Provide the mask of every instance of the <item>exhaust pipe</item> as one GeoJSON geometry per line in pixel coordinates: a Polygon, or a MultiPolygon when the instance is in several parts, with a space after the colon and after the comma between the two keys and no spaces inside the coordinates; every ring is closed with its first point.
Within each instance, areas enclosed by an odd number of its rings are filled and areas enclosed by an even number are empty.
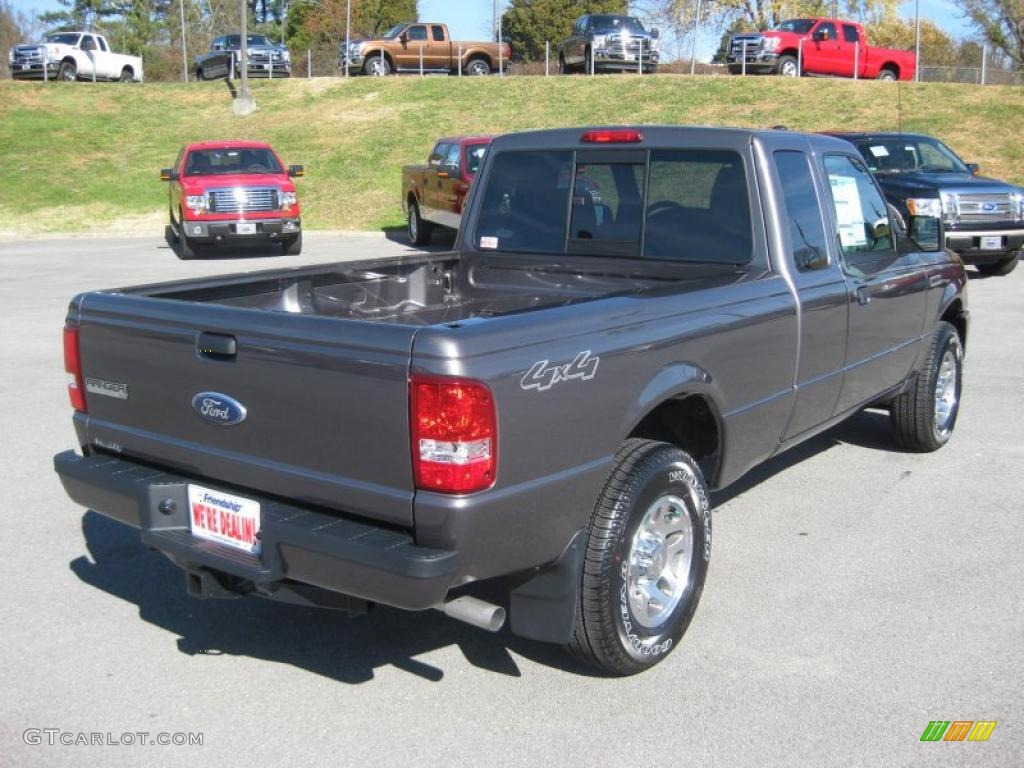
{"type": "Polygon", "coordinates": [[[506,612],[503,607],[489,603],[471,596],[463,596],[434,606],[434,607],[449,617],[492,632],[497,632],[504,625],[506,618],[506,612]]]}

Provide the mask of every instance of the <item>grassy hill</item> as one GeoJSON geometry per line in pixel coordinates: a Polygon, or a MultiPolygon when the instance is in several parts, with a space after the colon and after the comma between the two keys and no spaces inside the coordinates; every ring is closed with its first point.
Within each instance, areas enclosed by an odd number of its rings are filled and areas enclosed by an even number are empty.
{"type": "Polygon", "coordinates": [[[259,111],[245,119],[231,115],[229,91],[225,82],[137,85],[0,83],[0,231],[9,235],[45,232],[148,231],[161,225],[167,212],[166,189],[158,180],[158,170],[171,164],[181,144],[198,139],[246,138],[270,140],[287,163],[304,163],[308,176],[298,182],[307,227],[348,230],[375,229],[402,223],[399,195],[401,164],[422,161],[437,135],[468,132],[487,133],[572,125],[625,123],[698,124],[764,127],[781,124],[797,130],[858,129],[896,129],[900,113],[903,129],[936,134],[967,160],[981,163],[983,173],[1024,185],[1024,148],[1019,129],[1024,123],[1024,89],[1017,87],[884,83],[844,80],[626,75],[597,77],[421,78],[416,77],[258,81],[252,85],[259,111]]]}

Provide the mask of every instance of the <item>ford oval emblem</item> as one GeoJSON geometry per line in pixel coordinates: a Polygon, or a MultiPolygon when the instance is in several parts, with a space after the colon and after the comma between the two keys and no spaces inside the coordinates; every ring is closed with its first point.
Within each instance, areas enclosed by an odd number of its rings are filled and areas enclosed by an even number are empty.
{"type": "Polygon", "coordinates": [[[995,203],[990,202],[986,202],[982,204],[982,210],[986,212],[992,212],[996,211],[997,207],[995,203]]]}
{"type": "Polygon", "coordinates": [[[225,426],[235,425],[245,420],[247,413],[246,408],[235,399],[222,393],[214,392],[201,392],[192,397],[192,406],[196,413],[205,420],[218,425],[225,426]]]}

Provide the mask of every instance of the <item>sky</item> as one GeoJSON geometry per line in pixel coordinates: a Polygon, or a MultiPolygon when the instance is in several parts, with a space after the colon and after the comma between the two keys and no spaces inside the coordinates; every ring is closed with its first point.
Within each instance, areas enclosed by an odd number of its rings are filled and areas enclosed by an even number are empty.
{"type": "MultiPolygon", "coordinates": [[[[444,22],[448,25],[455,40],[471,40],[489,37],[493,16],[494,0],[419,0],[420,20],[444,22]]],[[[952,0],[919,0],[921,17],[932,21],[956,39],[971,36],[971,27],[962,19],[958,4],[952,0]]],[[[62,6],[55,0],[13,0],[12,4],[15,10],[37,14],[52,10],[60,10],[62,6]]],[[[708,60],[718,46],[719,34],[702,34],[698,44],[698,60],[708,60]]],[[[916,0],[904,0],[901,4],[901,16],[908,18],[913,18],[916,0]]],[[[499,0],[500,7],[507,5],[507,0],[499,0]]]]}

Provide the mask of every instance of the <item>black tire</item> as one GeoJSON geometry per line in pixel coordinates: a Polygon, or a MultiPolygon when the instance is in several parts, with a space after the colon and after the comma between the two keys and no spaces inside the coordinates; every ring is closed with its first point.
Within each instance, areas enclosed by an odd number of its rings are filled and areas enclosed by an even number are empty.
{"type": "Polygon", "coordinates": [[[877,79],[880,81],[896,81],[898,78],[896,71],[889,67],[884,67],[879,73],[877,79]]]}
{"type": "Polygon", "coordinates": [[[995,262],[975,265],[977,270],[982,274],[990,276],[1004,276],[1010,274],[1016,267],[1019,260],[1020,252],[1016,251],[1008,257],[995,262]]]}
{"type": "Polygon", "coordinates": [[[429,243],[433,230],[433,224],[422,219],[417,204],[415,200],[410,200],[408,207],[407,224],[407,232],[411,243],[416,246],[424,246],[429,243]]]}
{"type": "Polygon", "coordinates": [[[77,64],[71,60],[66,60],[61,63],[58,72],[58,78],[63,81],[72,82],[77,79],[77,64]]]}
{"type": "Polygon", "coordinates": [[[130,83],[134,80],[132,72],[127,66],[122,71],[119,78],[119,82],[126,83],[130,83]]]}
{"type": "Polygon", "coordinates": [[[796,77],[800,75],[797,59],[790,55],[784,55],[779,57],[776,64],[776,74],[781,76],[796,77]]]}
{"type": "MultiPolygon", "coordinates": [[[[687,454],[670,444],[633,438],[624,443],[617,456],[617,463],[599,496],[589,527],[574,630],[567,650],[582,661],[612,675],[629,675],[644,671],[663,660],[679,642],[695,614],[706,577],[711,543],[711,517],[706,484],[697,463],[687,454]],[[679,563],[687,579],[674,603],[664,606],[664,616],[641,616],[635,610],[629,587],[637,565],[634,544],[643,534],[640,527],[653,515],[671,525],[671,520],[683,520],[690,537],[676,532],[662,541],[675,540],[686,550],[675,553],[689,558],[679,563]],[[663,499],[675,499],[666,509],[677,516],[667,518],[663,499]]],[[[656,548],[652,559],[663,564],[658,573],[665,574],[667,547],[656,548]]],[[[646,577],[638,577],[633,594],[638,600],[643,593],[638,585],[646,577]]]]}
{"type": "Polygon", "coordinates": [[[894,399],[890,406],[891,420],[898,442],[909,451],[928,452],[937,450],[947,443],[952,435],[958,415],[962,388],[963,346],[956,328],[948,322],[940,321],[932,337],[925,363],[908,390],[894,399]],[[949,380],[952,387],[941,411],[939,405],[940,374],[943,381],[949,380]],[[948,354],[953,367],[948,372],[943,369],[948,354]]]}
{"type": "Polygon", "coordinates": [[[474,58],[469,61],[466,68],[466,74],[473,76],[486,76],[491,74],[492,68],[489,62],[482,58],[474,58]]]}
{"type": "Polygon", "coordinates": [[[592,49],[588,47],[585,49],[583,67],[583,73],[589,75],[593,71],[596,75],[596,68],[593,67],[592,56],[592,49]]]}
{"type": "Polygon", "coordinates": [[[200,67],[196,69],[195,77],[197,81],[205,81],[206,79],[205,73],[204,69],[200,67]]]}
{"type": "Polygon", "coordinates": [[[302,248],[302,234],[301,232],[281,242],[283,253],[286,255],[293,256],[301,254],[302,248]]]}
{"type": "Polygon", "coordinates": [[[199,258],[200,254],[200,246],[187,236],[185,232],[184,215],[180,214],[179,219],[178,232],[179,258],[182,260],[190,260],[199,258]]]}
{"type": "Polygon", "coordinates": [[[566,63],[563,55],[560,55],[558,59],[558,71],[559,75],[567,75],[571,73],[570,69],[566,63]]]}
{"type": "Polygon", "coordinates": [[[365,75],[376,76],[388,76],[391,72],[391,66],[387,57],[383,57],[379,55],[369,56],[364,63],[363,70],[365,75]]]}

